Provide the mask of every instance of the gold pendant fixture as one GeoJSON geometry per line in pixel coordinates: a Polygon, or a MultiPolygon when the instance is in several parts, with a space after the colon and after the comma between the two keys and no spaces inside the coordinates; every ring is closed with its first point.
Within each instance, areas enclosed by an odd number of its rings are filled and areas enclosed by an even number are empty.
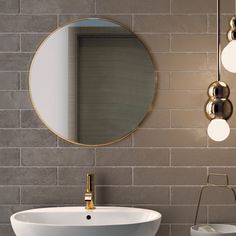
{"type": "MultiPolygon", "coordinates": [[[[208,88],[208,96],[209,98],[205,105],[205,113],[207,117],[211,122],[209,123],[207,131],[208,135],[212,140],[217,141],[223,141],[228,137],[230,133],[230,129],[227,120],[232,116],[233,110],[233,106],[230,100],[229,101],[230,89],[226,82],[221,81],[221,61],[220,57],[221,53],[220,36],[220,0],[217,0],[217,59],[217,81],[213,82],[208,88]]],[[[228,36],[229,40],[234,40],[236,37],[236,17],[233,17],[230,22],[231,27],[229,33],[228,31],[228,36]]]]}
{"type": "MultiPolygon", "coordinates": [[[[235,58],[236,50],[236,16],[235,16],[233,16],[230,21],[229,24],[230,28],[227,34],[227,37],[229,42],[223,50],[222,53],[221,57],[222,63],[225,69],[230,72],[232,73],[236,73],[236,62],[235,58]]],[[[236,15],[236,0],[235,1],[235,15],[236,15]]]]}
{"type": "Polygon", "coordinates": [[[236,39],[236,16],[233,16],[230,21],[229,26],[230,24],[230,30],[228,32],[227,37],[229,42],[230,42],[236,39]]]}
{"type": "Polygon", "coordinates": [[[209,98],[206,104],[205,109],[206,115],[209,120],[216,119],[222,119],[227,120],[231,117],[233,110],[233,106],[230,100],[229,101],[230,90],[228,86],[225,82],[219,81],[215,81],[209,86],[208,90],[208,94],[209,98]]]}

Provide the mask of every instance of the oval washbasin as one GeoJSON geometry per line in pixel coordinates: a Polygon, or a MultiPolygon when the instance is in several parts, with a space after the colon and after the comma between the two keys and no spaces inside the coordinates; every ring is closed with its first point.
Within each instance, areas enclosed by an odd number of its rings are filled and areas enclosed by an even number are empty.
{"type": "Polygon", "coordinates": [[[11,216],[11,223],[16,236],[95,236],[145,236],[155,236],[156,233],[160,225],[161,219],[161,214],[155,211],[146,209],[122,207],[98,207],[94,210],[87,210],[83,207],[55,207],[53,208],[46,208],[36,209],[19,212],[11,216]]]}

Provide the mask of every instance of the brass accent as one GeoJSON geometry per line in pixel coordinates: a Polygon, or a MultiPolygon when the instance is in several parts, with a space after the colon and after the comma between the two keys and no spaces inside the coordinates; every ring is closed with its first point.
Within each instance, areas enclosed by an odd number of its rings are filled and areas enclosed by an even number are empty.
{"type": "Polygon", "coordinates": [[[227,34],[227,38],[229,42],[230,42],[236,39],[236,29],[230,29],[227,34]]]}
{"type": "Polygon", "coordinates": [[[230,94],[230,90],[228,85],[225,82],[221,81],[216,81],[211,84],[210,85],[208,88],[208,95],[209,97],[213,97],[217,99],[226,98],[228,98],[230,94]]]}
{"type": "Polygon", "coordinates": [[[230,27],[233,28],[231,29],[236,28],[236,16],[233,16],[230,20],[230,27]]]}
{"type": "Polygon", "coordinates": [[[230,187],[229,184],[229,178],[227,174],[222,174],[210,173],[207,178],[207,184],[201,187],[201,190],[199,196],[196,212],[195,216],[194,225],[198,224],[197,223],[197,220],[200,206],[203,193],[204,190],[208,188],[216,188],[216,187],[220,188],[224,188],[232,191],[232,192],[234,196],[235,204],[236,202],[236,193],[234,189],[235,188],[230,187]],[[226,180],[225,184],[215,184],[210,182],[210,177],[212,176],[220,176],[225,177],[226,180]]]}
{"type": "Polygon", "coordinates": [[[90,210],[91,210],[95,209],[94,202],[95,191],[94,190],[94,174],[87,174],[86,183],[86,190],[84,198],[86,203],[85,209],[90,210]]]}
{"type": "Polygon", "coordinates": [[[216,118],[228,120],[231,116],[233,111],[233,106],[230,100],[226,99],[212,99],[210,98],[207,102],[205,107],[205,111],[206,115],[209,120],[216,119],[216,118]]]}
{"type": "Polygon", "coordinates": [[[228,41],[231,41],[236,39],[236,16],[233,16],[230,20],[229,26],[230,24],[230,29],[227,34],[227,37],[228,41]]]}
{"type": "Polygon", "coordinates": [[[233,111],[233,106],[231,102],[228,98],[230,94],[230,90],[228,85],[225,82],[221,81],[215,81],[209,86],[208,90],[208,94],[209,98],[205,105],[205,113],[207,117],[209,120],[216,119],[216,118],[228,120],[232,115],[233,111]]]}
{"type": "Polygon", "coordinates": [[[29,90],[30,98],[32,105],[37,115],[42,122],[45,126],[47,128],[53,133],[60,138],[70,143],[77,145],[88,147],[100,147],[113,144],[127,138],[129,136],[137,130],[142,124],[147,117],[151,112],[153,109],[155,101],[157,94],[157,87],[158,89],[157,82],[157,69],[154,62],[154,57],[150,52],[150,50],[146,43],[143,42],[140,36],[133,32],[133,31],[123,24],[116,21],[112,19],[108,19],[95,17],[90,17],[86,18],[82,18],[68,22],[68,23],[64,24],[53,31],[44,39],[42,43],[38,46],[30,65],[28,81],[29,90]],[[34,59],[38,52],[38,51],[47,39],[51,37],[51,36],[62,28],[70,24],[81,21],[85,21],[86,20],[100,20],[110,22],[119,25],[131,33],[134,34],[149,54],[154,70],[154,75],[153,79],[154,83],[154,92],[153,97],[151,102],[147,108],[147,110],[146,114],[144,114],[143,118],[138,125],[129,132],[123,136],[110,142],[102,144],[85,144],[77,142],[74,141],[67,138],[55,131],[47,125],[43,118],[40,114],[38,110],[37,110],[32,98],[31,85],[31,69],[34,59]]]}

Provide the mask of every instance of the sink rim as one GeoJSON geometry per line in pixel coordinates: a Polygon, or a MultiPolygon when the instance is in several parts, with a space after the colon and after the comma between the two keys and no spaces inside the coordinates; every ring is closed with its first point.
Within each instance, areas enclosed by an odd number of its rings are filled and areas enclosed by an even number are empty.
{"type": "MultiPolygon", "coordinates": [[[[11,223],[13,225],[13,221],[17,222],[21,224],[30,225],[40,226],[57,227],[106,227],[125,226],[129,226],[133,225],[150,223],[156,221],[161,221],[162,216],[161,213],[157,212],[158,211],[143,208],[127,207],[102,206],[97,206],[96,208],[95,210],[86,210],[84,207],[80,206],[71,206],[67,207],[48,207],[31,209],[18,212],[14,214],[10,217],[11,223]],[[122,223],[114,224],[116,223],[108,224],[100,224],[82,225],[84,224],[78,225],[65,223],[63,224],[56,224],[33,222],[25,221],[21,219],[17,219],[16,217],[21,214],[35,212],[50,212],[54,213],[58,212],[62,212],[62,210],[69,210],[64,212],[76,212],[87,213],[92,214],[96,212],[96,210],[107,210],[117,210],[121,212],[125,210],[128,214],[130,210],[139,212],[146,211],[144,212],[149,212],[153,214],[152,218],[148,220],[149,219],[141,220],[136,222],[126,223],[122,223]]],[[[109,212],[112,213],[112,211],[109,212]]]]}

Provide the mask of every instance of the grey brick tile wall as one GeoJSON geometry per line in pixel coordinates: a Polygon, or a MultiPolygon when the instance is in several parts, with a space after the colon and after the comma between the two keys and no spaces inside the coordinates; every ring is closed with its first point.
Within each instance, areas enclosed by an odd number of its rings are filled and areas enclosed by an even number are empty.
{"type": "MultiPolygon", "coordinates": [[[[229,123],[232,128],[230,137],[222,143],[214,143],[207,138],[206,129],[208,122],[204,116],[203,107],[207,98],[206,89],[210,82],[216,79],[216,0],[210,0],[56,0],[0,0],[0,236],[14,236],[9,221],[10,215],[17,211],[36,207],[49,206],[78,205],[84,204],[85,176],[87,172],[95,172],[97,177],[96,184],[97,204],[144,207],[160,211],[163,215],[163,221],[157,236],[189,236],[189,228],[193,222],[199,190],[209,172],[229,173],[232,186],[236,186],[236,129],[235,112],[229,123]],[[71,144],[57,137],[46,129],[33,110],[28,94],[28,72],[31,59],[39,44],[46,36],[58,26],[81,17],[96,17],[94,16],[116,20],[134,30],[147,45],[155,60],[158,88],[154,110],[138,130],[125,140],[103,148],[86,148],[71,144]]],[[[230,194],[217,190],[206,193],[200,213],[199,221],[225,222],[236,223],[235,208],[230,194]]],[[[234,10],[234,0],[223,0],[222,5],[222,35],[223,45],[226,45],[225,34],[228,29],[228,21],[234,10]]],[[[231,86],[231,101],[236,104],[236,79],[234,75],[222,70],[222,78],[231,86]]]]}

